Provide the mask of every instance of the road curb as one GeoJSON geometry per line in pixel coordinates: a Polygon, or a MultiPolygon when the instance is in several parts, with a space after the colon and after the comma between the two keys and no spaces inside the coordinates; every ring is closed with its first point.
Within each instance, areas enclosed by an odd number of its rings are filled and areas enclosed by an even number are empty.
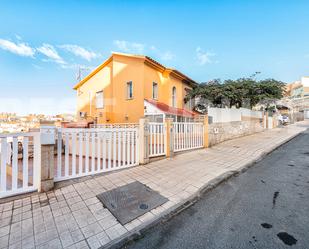
{"type": "Polygon", "coordinates": [[[166,222],[172,218],[196,203],[203,195],[230,179],[232,177],[237,176],[245,172],[250,168],[263,159],[272,152],[277,149],[284,145],[304,132],[305,131],[301,131],[284,140],[278,144],[265,151],[255,159],[247,163],[240,168],[236,170],[232,170],[225,172],[211,180],[201,187],[198,191],[179,203],[172,206],[163,212],[158,216],[156,218],[142,224],[131,231],[128,232],[116,239],[111,241],[107,244],[99,248],[101,249],[118,249],[124,246],[129,243],[142,238],[148,230],[154,227],[160,223],[166,222]]]}

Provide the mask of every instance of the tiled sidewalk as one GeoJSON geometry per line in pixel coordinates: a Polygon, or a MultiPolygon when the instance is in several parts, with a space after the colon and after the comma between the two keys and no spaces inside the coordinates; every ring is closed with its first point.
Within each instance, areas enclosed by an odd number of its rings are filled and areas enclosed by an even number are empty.
{"type": "Polygon", "coordinates": [[[171,159],[165,159],[148,164],[105,175],[92,177],[65,187],[60,188],[52,192],[32,195],[28,197],[10,202],[0,204],[0,248],[98,248],[105,245],[109,245],[143,227],[167,213],[178,207],[195,195],[212,180],[229,171],[238,170],[260,158],[265,153],[269,152],[294,136],[303,131],[309,126],[309,122],[303,122],[284,128],[279,128],[225,142],[208,149],[194,151],[178,155],[171,159]],[[95,196],[100,193],[134,181],[139,181],[147,185],[169,199],[168,202],[123,226],[118,222],[108,210],[103,207],[95,196]]]}

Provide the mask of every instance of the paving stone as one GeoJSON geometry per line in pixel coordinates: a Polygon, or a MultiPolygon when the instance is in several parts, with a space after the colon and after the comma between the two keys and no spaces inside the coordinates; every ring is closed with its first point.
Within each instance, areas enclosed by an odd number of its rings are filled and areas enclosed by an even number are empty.
{"type": "Polygon", "coordinates": [[[98,221],[102,228],[105,230],[117,224],[119,224],[115,217],[111,215],[108,216],[98,221]]]}
{"type": "Polygon", "coordinates": [[[97,236],[93,236],[89,238],[88,237],[87,242],[88,244],[91,249],[98,249],[101,245],[99,241],[96,237],[97,236]]]}
{"type": "Polygon", "coordinates": [[[103,208],[101,208],[101,209],[93,211],[92,212],[96,220],[100,220],[106,217],[111,215],[111,214],[107,209],[103,208]]]}
{"type": "Polygon", "coordinates": [[[103,232],[100,233],[96,235],[96,237],[100,243],[101,245],[102,246],[103,246],[110,242],[111,241],[107,234],[103,231],[103,232]]]}
{"type": "Polygon", "coordinates": [[[0,223],[0,228],[3,227],[4,227],[11,224],[11,218],[10,217],[6,218],[3,218],[5,219],[1,218],[0,223]]]}
{"type": "Polygon", "coordinates": [[[9,245],[9,249],[22,249],[22,245],[20,240],[19,242],[17,242],[13,244],[11,244],[9,245]]]}
{"type": "Polygon", "coordinates": [[[71,234],[69,231],[61,234],[60,235],[60,239],[63,247],[66,247],[71,245],[75,243],[74,242],[72,238],[71,234]]]}
{"type": "Polygon", "coordinates": [[[117,224],[109,228],[105,231],[107,235],[108,235],[111,240],[113,240],[119,237],[127,232],[127,231],[124,227],[119,224],[117,224]]]}
{"type": "Polygon", "coordinates": [[[8,234],[9,234],[10,230],[10,226],[5,226],[1,228],[0,229],[0,237],[2,237],[8,234]]]}
{"type": "Polygon", "coordinates": [[[99,233],[103,231],[102,227],[97,222],[86,226],[82,228],[81,229],[85,238],[88,238],[99,233]]]}
{"type": "Polygon", "coordinates": [[[19,231],[17,232],[8,234],[10,235],[9,238],[9,242],[10,246],[12,244],[14,244],[21,241],[22,237],[21,231],[19,231]]]}
{"type": "Polygon", "coordinates": [[[61,244],[60,238],[59,240],[58,238],[56,239],[50,240],[50,241],[46,243],[36,247],[36,249],[59,249],[63,248],[61,244]]]}
{"type": "Polygon", "coordinates": [[[81,241],[85,239],[85,238],[81,230],[77,229],[77,230],[71,232],[71,236],[74,243],[80,242],[81,241]]]}
{"type": "Polygon", "coordinates": [[[54,239],[58,238],[58,234],[56,230],[51,230],[44,232],[37,235],[35,235],[35,243],[36,245],[40,245],[48,242],[54,239]]]}
{"type": "Polygon", "coordinates": [[[82,241],[77,243],[76,242],[75,247],[77,249],[88,249],[89,247],[86,241],[82,241]]]}
{"type": "Polygon", "coordinates": [[[22,240],[22,248],[24,249],[28,249],[35,248],[35,241],[33,236],[29,237],[28,237],[22,240]]]}
{"type": "Polygon", "coordinates": [[[9,243],[9,235],[4,235],[6,236],[0,237],[0,249],[5,248],[7,248],[9,243]]]}
{"type": "Polygon", "coordinates": [[[8,210],[10,211],[4,211],[1,216],[1,219],[11,217],[13,213],[12,210],[8,210]]]}
{"type": "Polygon", "coordinates": [[[97,197],[91,197],[93,198],[86,199],[85,202],[87,206],[91,206],[90,205],[98,203],[99,201],[97,197]]]}

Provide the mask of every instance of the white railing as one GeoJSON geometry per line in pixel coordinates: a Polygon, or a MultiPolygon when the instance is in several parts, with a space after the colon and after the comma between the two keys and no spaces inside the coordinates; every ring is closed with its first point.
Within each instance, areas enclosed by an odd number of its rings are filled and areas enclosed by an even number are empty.
{"type": "Polygon", "coordinates": [[[136,128],[140,125],[137,123],[115,123],[113,124],[92,124],[91,123],[90,128],[136,128]]]}
{"type": "Polygon", "coordinates": [[[59,181],[89,175],[93,175],[98,173],[111,171],[133,166],[138,165],[139,161],[138,134],[138,128],[104,128],[82,129],[71,129],[59,129],[57,137],[57,168],[55,174],[55,181],[59,181]]]}
{"type": "Polygon", "coordinates": [[[166,130],[164,124],[165,123],[149,123],[149,157],[154,157],[164,155],[166,154],[166,130]]]}
{"type": "Polygon", "coordinates": [[[40,175],[39,177],[40,169],[40,157],[41,155],[40,132],[33,132],[31,133],[20,133],[0,134],[0,183],[0,198],[37,190],[39,185],[40,175]]]}
{"type": "Polygon", "coordinates": [[[173,123],[173,148],[175,152],[179,151],[183,151],[193,149],[200,148],[204,146],[204,127],[203,123],[190,123],[183,122],[179,123],[173,123]]]}

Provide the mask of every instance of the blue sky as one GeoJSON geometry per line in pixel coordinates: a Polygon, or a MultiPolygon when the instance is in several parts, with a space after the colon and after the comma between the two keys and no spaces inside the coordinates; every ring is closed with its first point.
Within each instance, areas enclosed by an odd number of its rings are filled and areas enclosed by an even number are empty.
{"type": "Polygon", "coordinates": [[[199,82],[219,78],[223,79],[249,76],[257,71],[261,71],[260,78],[270,77],[287,82],[298,80],[301,76],[309,75],[309,1],[262,0],[240,1],[235,0],[191,1],[49,1],[29,1],[0,0],[0,111],[15,111],[21,113],[35,112],[54,113],[75,111],[75,93],[71,88],[76,82],[77,68],[80,66],[88,70],[97,66],[109,56],[111,51],[119,51],[152,56],[163,64],[178,69],[199,82]]]}

